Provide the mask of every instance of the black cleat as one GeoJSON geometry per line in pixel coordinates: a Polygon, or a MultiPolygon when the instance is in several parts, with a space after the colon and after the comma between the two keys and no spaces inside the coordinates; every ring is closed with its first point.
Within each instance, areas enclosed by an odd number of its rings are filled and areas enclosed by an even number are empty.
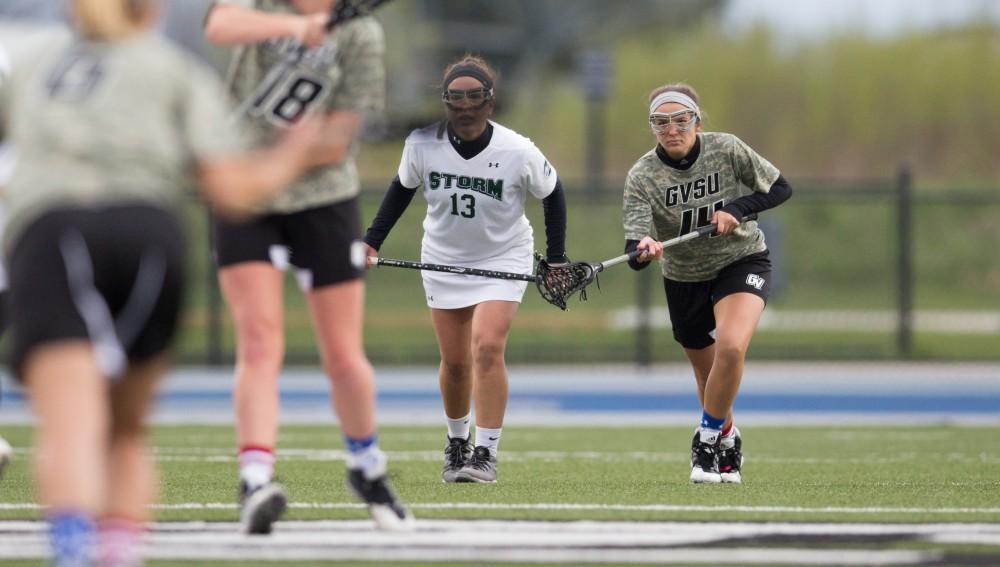
{"type": "Polygon", "coordinates": [[[720,445],[720,450],[718,459],[721,482],[728,483],[740,484],[742,480],[741,474],[741,470],[744,458],[741,450],[742,444],[739,430],[737,430],[731,441],[724,438],[720,445]]]}
{"type": "Polygon", "coordinates": [[[415,523],[413,516],[391,488],[387,476],[383,475],[373,480],[367,480],[360,469],[349,469],[347,479],[349,489],[361,500],[366,504],[377,528],[387,531],[410,531],[414,529],[415,523]]]}
{"type": "Polygon", "coordinates": [[[250,490],[245,482],[241,480],[240,489],[241,521],[244,533],[258,535],[270,534],[274,523],[283,515],[287,508],[288,501],[285,489],[277,483],[269,482],[250,490]]]}
{"type": "Polygon", "coordinates": [[[690,476],[690,481],[697,484],[704,483],[718,484],[722,481],[719,469],[719,455],[721,435],[717,435],[713,440],[702,441],[700,432],[696,432],[692,442],[692,466],[690,476]]]}
{"type": "Polygon", "coordinates": [[[457,474],[471,457],[473,453],[473,447],[470,441],[471,436],[464,439],[448,437],[448,444],[445,448],[444,453],[445,457],[442,472],[442,480],[446,483],[454,483],[457,479],[457,474]]]}
{"type": "Polygon", "coordinates": [[[488,447],[476,446],[471,458],[467,461],[465,465],[456,475],[456,482],[495,483],[497,480],[497,459],[493,457],[488,447]]]}

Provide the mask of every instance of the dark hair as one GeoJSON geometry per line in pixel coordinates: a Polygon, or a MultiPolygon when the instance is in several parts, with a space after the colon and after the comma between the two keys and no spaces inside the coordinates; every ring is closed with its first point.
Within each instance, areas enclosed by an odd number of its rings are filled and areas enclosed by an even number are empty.
{"type": "Polygon", "coordinates": [[[482,57],[466,54],[459,60],[447,66],[444,71],[442,78],[442,87],[446,89],[449,75],[458,67],[473,67],[483,75],[488,78],[495,93],[497,89],[497,85],[499,78],[499,73],[488,63],[482,57]]]}
{"type": "Polygon", "coordinates": [[[648,103],[651,103],[656,97],[665,92],[678,92],[691,98],[695,103],[700,105],[699,96],[693,87],[685,83],[674,83],[661,86],[654,89],[649,96],[648,103]]]}

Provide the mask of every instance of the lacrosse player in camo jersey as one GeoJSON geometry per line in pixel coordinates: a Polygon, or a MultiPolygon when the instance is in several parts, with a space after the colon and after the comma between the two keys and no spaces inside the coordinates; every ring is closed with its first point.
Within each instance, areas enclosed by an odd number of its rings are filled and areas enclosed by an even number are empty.
{"type": "Polygon", "coordinates": [[[247,152],[247,139],[227,120],[224,89],[214,72],[152,31],[160,11],[156,0],[74,0],[71,4],[75,33],[62,33],[19,54],[11,78],[0,87],[0,138],[17,148],[17,166],[5,190],[8,216],[3,245],[10,269],[11,363],[15,375],[23,382],[36,417],[36,481],[49,526],[53,566],[62,567],[136,567],[141,565],[142,532],[157,491],[155,467],[146,447],[146,419],[152,408],[155,388],[169,366],[169,348],[179,320],[185,269],[185,248],[178,210],[187,188],[196,184],[220,212],[239,215],[281,190],[306,168],[306,157],[319,135],[319,124],[309,119],[268,148],[247,152]]]}
{"type": "MultiPolygon", "coordinates": [[[[406,140],[399,169],[366,235],[370,255],[375,256],[391,230],[419,189],[427,201],[421,261],[523,273],[532,271],[533,231],[523,211],[528,195],[542,200],[546,227],[547,261],[555,265],[565,264],[566,207],[564,193],[555,171],[532,141],[489,119],[495,107],[497,74],[482,58],[468,56],[446,68],[441,88],[446,120],[411,133],[406,140]]],[[[442,475],[443,482],[493,483],[497,481],[497,454],[508,396],[505,348],[513,319],[527,287],[526,282],[426,271],[421,274],[441,356],[439,379],[448,431],[442,475]],[[470,406],[474,399],[476,418],[475,448],[470,438],[470,406]]]]}
{"type": "Polygon", "coordinates": [[[763,234],[755,221],[739,222],[743,217],[775,207],[791,197],[791,189],[779,170],[731,133],[704,132],[698,94],[687,84],[672,84],[655,89],[650,96],[648,119],[658,145],[641,157],[628,172],[624,192],[624,225],[627,253],[638,249],[643,253],[629,265],[636,270],[645,268],[653,260],[662,260],[662,272],[674,339],[680,343],[693,368],[703,412],[701,422],[692,440],[691,483],[741,483],[743,458],[741,434],[733,421],[733,406],[742,376],[746,352],[765,306],[771,278],[771,265],[763,234]],[[716,233],[672,247],[665,253],[660,241],[685,234],[711,223],[717,225],[716,233]]]}
{"type": "Polygon", "coordinates": [[[378,21],[368,16],[348,20],[325,33],[334,0],[217,0],[206,17],[205,35],[213,44],[236,46],[227,79],[231,94],[242,103],[240,111],[257,137],[268,140],[310,110],[324,115],[324,144],[310,155],[312,171],[248,222],[234,223],[220,219],[214,223],[215,253],[221,287],[235,321],[237,350],[235,400],[239,454],[239,472],[243,527],[247,533],[268,533],[287,507],[286,490],[273,480],[278,427],[278,381],[284,354],[283,271],[290,265],[296,269],[299,285],[307,298],[323,367],[332,388],[332,402],[348,451],[348,486],[366,503],[378,527],[389,530],[412,529],[413,518],[389,485],[386,457],[377,444],[374,373],[364,351],[362,336],[366,247],[360,239],[359,180],[355,164],[356,138],[366,114],[381,111],[384,105],[383,31],[378,21]],[[309,49],[294,66],[281,65],[283,59],[303,46],[309,49]]]}
{"type": "MultiPolygon", "coordinates": [[[[4,333],[9,322],[9,318],[7,306],[8,275],[4,263],[0,260],[0,337],[4,333]]],[[[14,164],[14,153],[9,144],[0,144],[0,193],[12,175],[14,164]]],[[[13,458],[13,449],[5,439],[0,436],[0,478],[13,458]]],[[[0,89],[3,85],[10,73],[10,65],[9,58],[4,48],[0,46],[0,89]]],[[[4,204],[0,201],[0,232],[2,232],[6,219],[6,212],[4,204]]]]}

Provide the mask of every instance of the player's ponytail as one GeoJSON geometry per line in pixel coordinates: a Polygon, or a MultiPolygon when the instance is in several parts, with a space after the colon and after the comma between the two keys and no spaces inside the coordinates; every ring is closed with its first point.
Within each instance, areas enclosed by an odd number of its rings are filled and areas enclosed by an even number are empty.
{"type": "Polygon", "coordinates": [[[153,6],[153,0],[74,0],[74,15],[78,30],[83,37],[95,40],[115,40],[127,36],[145,29],[153,6]]]}

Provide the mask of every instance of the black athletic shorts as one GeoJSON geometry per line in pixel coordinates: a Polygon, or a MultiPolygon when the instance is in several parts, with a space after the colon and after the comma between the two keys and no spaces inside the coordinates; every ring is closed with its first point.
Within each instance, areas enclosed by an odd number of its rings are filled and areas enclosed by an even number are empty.
{"type": "Polygon", "coordinates": [[[359,199],[355,197],[346,201],[287,214],[271,214],[248,221],[235,223],[219,218],[214,219],[214,247],[216,263],[220,268],[244,262],[265,261],[284,271],[290,264],[296,268],[300,286],[305,290],[327,286],[363,277],[365,273],[366,247],[361,240],[359,199]]]}
{"type": "Polygon", "coordinates": [[[92,341],[102,371],[109,376],[121,375],[128,362],[141,362],[164,352],[169,348],[176,330],[182,299],[185,265],[185,241],[180,225],[172,212],[149,205],[122,205],[90,209],[70,208],[47,212],[30,224],[14,244],[9,261],[10,275],[9,306],[12,346],[12,368],[15,376],[22,377],[21,368],[26,356],[36,347],[51,342],[72,339],[92,341]]]}
{"type": "Polygon", "coordinates": [[[664,278],[664,285],[673,332],[674,339],[686,349],[703,349],[715,343],[714,334],[716,324],[713,307],[718,301],[731,294],[745,292],[759,296],[766,302],[768,298],[771,275],[771,263],[769,257],[769,251],[765,251],[742,258],[724,267],[713,280],[701,282],[681,282],[664,278]]]}

